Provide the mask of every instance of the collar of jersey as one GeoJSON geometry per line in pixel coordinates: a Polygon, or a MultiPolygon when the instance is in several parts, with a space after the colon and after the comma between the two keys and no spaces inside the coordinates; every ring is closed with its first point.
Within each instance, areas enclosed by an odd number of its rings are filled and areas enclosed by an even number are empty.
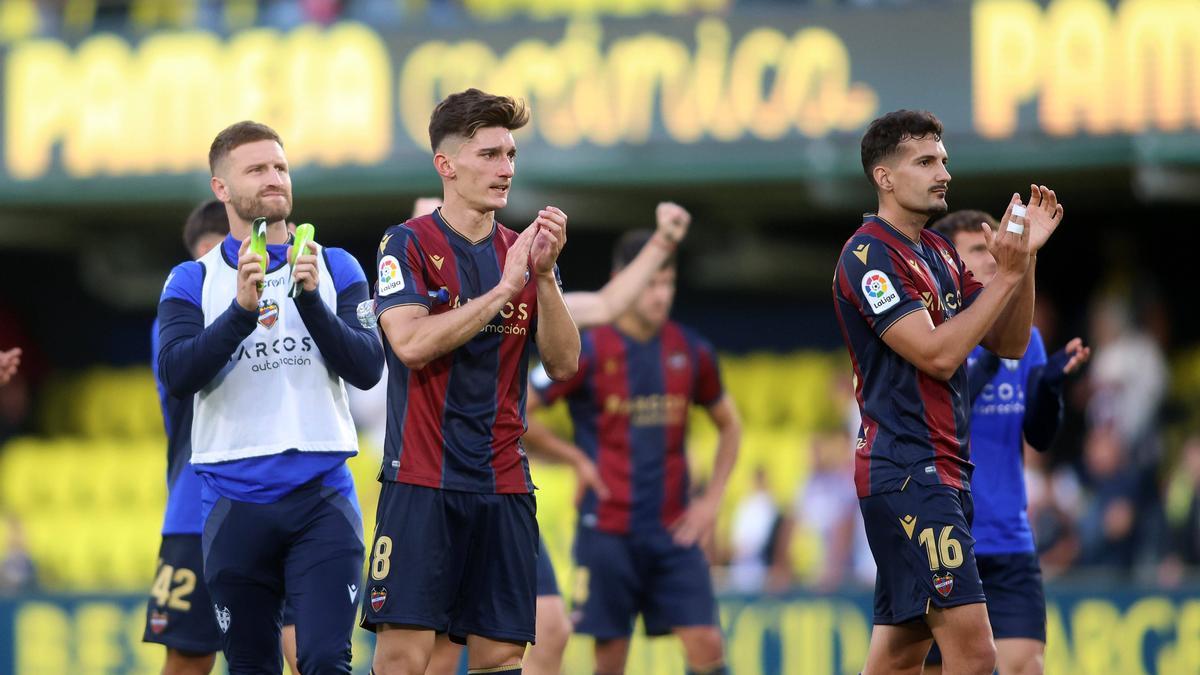
{"type": "Polygon", "coordinates": [[[497,229],[498,224],[493,214],[492,228],[486,236],[476,241],[472,241],[460,232],[448,224],[442,217],[439,206],[432,214],[435,221],[444,232],[449,236],[456,237],[471,246],[477,246],[490,241],[493,237],[497,229]]]}
{"type": "MultiPolygon", "coordinates": [[[[268,273],[278,270],[287,262],[287,250],[293,240],[293,235],[289,234],[287,242],[280,244],[268,244],[267,249],[269,258],[268,273]]],[[[227,264],[236,269],[238,256],[242,240],[235,239],[232,234],[228,234],[222,244],[223,258],[227,264]]]]}
{"type": "Polygon", "coordinates": [[[912,248],[917,249],[920,247],[920,242],[915,242],[897,228],[877,214],[873,213],[864,214],[864,224],[872,221],[886,228],[893,233],[900,240],[906,243],[912,248]]]}

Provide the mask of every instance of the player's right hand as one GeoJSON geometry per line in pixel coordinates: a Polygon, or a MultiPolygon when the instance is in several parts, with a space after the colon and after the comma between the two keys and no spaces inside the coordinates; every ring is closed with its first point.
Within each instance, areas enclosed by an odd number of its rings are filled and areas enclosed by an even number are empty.
{"type": "Polygon", "coordinates": [[[6,351],[0,351],[0,386],[7,384],[16,373],[20,363],[20,357],[23,351],[19,348],[13,348],[6,351]]]}
{"type": "Polygon", "coordinates": [[[580,451],[581,458],[574,466],[577,480],[576,503],[577,507],[582,501],[583,497],[588,489],[593,490],[601,501],[609,498],[610,494],[601,477],[594,462],[580,451]]]}
{"type": "Polygon", "coordinates": [[[1005,275],[1015,282],[1025,274],[1029,266],[1031,252],[1030,241],[1030,228],[1022,217],[1014,221],[1012,213],[1013,207],[1020,203],[1020,194],[1014,193],[999,225],[999,231],[995,232],[984,222],[983,227],[989,250],[997,262],[997,276],[1005,275]],[[1015,222],[1024,226],[1023,232],[1019,234],[1009,231],[1008,225],[1015,222]]]}
{"type": "Polygon", "coordinates": [[[540,229],[535,225],[531,225],[521,232],[507,252],[505,264],[500,283],[506,287],[510,293],[514,294],[524,287],[528,279],[527,275],[529,268],[529,256],[533,240],[540,229]]]}
{"type": "Polygon", "coordinates": [[[672,245],[678,245],[686,236],[691,220],[689,212],[679,205],[672,202],[662,202],[657,205],[656,212],[656,234],[663,237],[672,245]]]}
{"type": "Polygon", "coordinates": [[[259,285],[266,280],[262,267],[262,256],[249,252],[249,248],[251,237],[247,237],[242,242],[239,250],[236,299],[239,306],[248,311],[256,311],[261,293],[259,285]]]}

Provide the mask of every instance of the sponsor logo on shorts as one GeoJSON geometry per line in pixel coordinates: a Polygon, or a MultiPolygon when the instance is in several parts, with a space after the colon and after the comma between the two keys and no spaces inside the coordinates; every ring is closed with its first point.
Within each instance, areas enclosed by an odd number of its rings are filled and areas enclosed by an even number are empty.
{"type": "Polygon", "coordinates": [[[901,524],[907,535],[911,539],[917,521],[916,516],[908,515],[899,518],[901,524]]]}
{"type": "Polygon", "coordinates": [[[348,584],[347,588],[351,604],[354,603],[357,595],[357,586],[354,584],[348,584]]]}
{"type": "Polygon", "coordinates": [[[943,575],[934,575],[933,578],[934,586],[938,593],[944,598],[949,596],[952,591],[954,584],[954,577],[948,572],[943,575]]]}
{"type": "Polygon", "coordinates": [[[216,615],[218,625],[222,633],[227,633],[231,622],[231,615],[228,608],[222,608],[214,603],[214,608],[216,615]]]}
{"type": "Polygon", "coordinates": [[[272,328],[277,322],[279,315],[279,306],[274,300],[268,299],[264,299],[260,301],[258,311],[258,323],[266,329],[272,328]]]}
{"type": "Polygon", "coordinates": [[[149,620],[149,625],[152,633],[157,635],[163,633],[167,627],[169,622],[168,614],[164,612],[160,612],[156,610],[152,610],[149,620]]]}
{"type": "Polygon", "coordinates": [[[386,602],[388,594],[387,589],[381,586],[376,586],[371,589],[370,604],[372,611],[379,612],[386,602]]]}

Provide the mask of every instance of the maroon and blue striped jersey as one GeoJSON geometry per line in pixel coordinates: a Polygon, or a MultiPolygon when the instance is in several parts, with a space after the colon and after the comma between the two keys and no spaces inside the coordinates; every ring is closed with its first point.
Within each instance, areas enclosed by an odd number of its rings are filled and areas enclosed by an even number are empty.
{"type": "Polygon", "coordinates": [[[668,321],[654,338],[642,343],[607,325],[584,332],[578,373],[567,382],[552,382],[540,369],[533,375],[533,387],[547,404],[565,397],[573,420],[575,443],[592,458],[610,495],[602,501],[589,489],[580,506],[580,524],[614,534],[653,531],[671,526],[683,513],[688,503],[689,481],[685,449],[689,404],[712,406],[724,395],[717,360],[711,345],[681,325],[668,321]]]}
{"type": "MultiPolygon", "coordinates": [[[[388,407],[381,479],[443,489],[481,493],[531,493],[534,488],[520,438],[525,431],[525,405],[530,342],[536,334],[537,316],[536,284],[528,282],[477,335],[464,344],[415,371],[405,366],[391,349],[386,349],[388,372],[388,407]]],[[[387,229],[379,248],[375,311],[377,316],[399,305],[425,306],[434,315],[444,313],[488,292],[499,283],[509,248],[519,235],[496,222],[491,235],[478,242],[469,241],[446,224],[436,212],[387,229]]]]}
{"type": "Polygon", "coordinates": [[[856,443],[855,482],[859,498],[901,489],[909,478],[923,484],[941,484],[968,490],[973,466],[969,458],[969,395],[965,362],[947,382],[926,374],[891,349],[881,337],[902,317],[917,311],[927,311],[936,327],[968,307],[982,290],[982,284],[966,269],[948,238],[926,228],[915,243],[880,217],[870,213],[842,250],[833,282],[834,307],[854,368],[856,396],[863,420],[856,443]]]}

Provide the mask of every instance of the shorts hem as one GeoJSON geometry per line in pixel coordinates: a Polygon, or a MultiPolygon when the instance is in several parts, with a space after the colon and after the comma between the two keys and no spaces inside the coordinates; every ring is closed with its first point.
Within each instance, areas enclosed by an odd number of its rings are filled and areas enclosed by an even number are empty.
{"type": "Polygon", "coordinates": [[[475,627],[457,627],[449,632],[452,640],[456,639],[464,641],[460,644],[465,644],[466,636],[473,635],[492,640],[512,643],[535,644],[535,632],[528,632],[486,629],[475,627]]]}
{"type": "Polygon", "coordinates": [[[221,652],[222,648],[220,644],[212,645],[206,645],[201,643],[167,637],[144,635],[142,639],[142,643],[153,644],[158,644],[170,649],[186,652],[193,654],[215,654],[221,652]]]}
{"type": "Polygon", "coordinates": [[[633,634],[633,630],[627,632],[611,631],[589,630],[585,628],[576,627],[574,633],[576,634],[589,636],[596,640],[632,639],[633,634]]]}
{"type": "MultiPolygon", "coordinates": [[[[928,607],[890,616],[873,615],[873,625],[897,625],[922,619],[928,612],[928,607]]],[[[929,605],[942,609],[947,609],[964,605],[986,603],[986,598],[982,595],[977,595],[949,600],[937,600],[928,597],[929,605]]]]}
{"type": "Polygon", "coordinates": [[[377,634],[377,627],[384,624],[400,626],[411,626],[430,630],[439,633],[447,632],[446,624],[438,624],[424,617],[392,615],[371,619],[364,617],[359,621],[359,627],[377,634]]]}
{"type": "Polygon", "coordinates": [[[710,621],[700,621],[696,622],[690,622],[674,623],[664,627],[662,626],[644,627],[644,635],[651,637],[658,637],[671,635],[675,629],[690,628],[695,628],[714,627],[718,624],[710,621]]]}

